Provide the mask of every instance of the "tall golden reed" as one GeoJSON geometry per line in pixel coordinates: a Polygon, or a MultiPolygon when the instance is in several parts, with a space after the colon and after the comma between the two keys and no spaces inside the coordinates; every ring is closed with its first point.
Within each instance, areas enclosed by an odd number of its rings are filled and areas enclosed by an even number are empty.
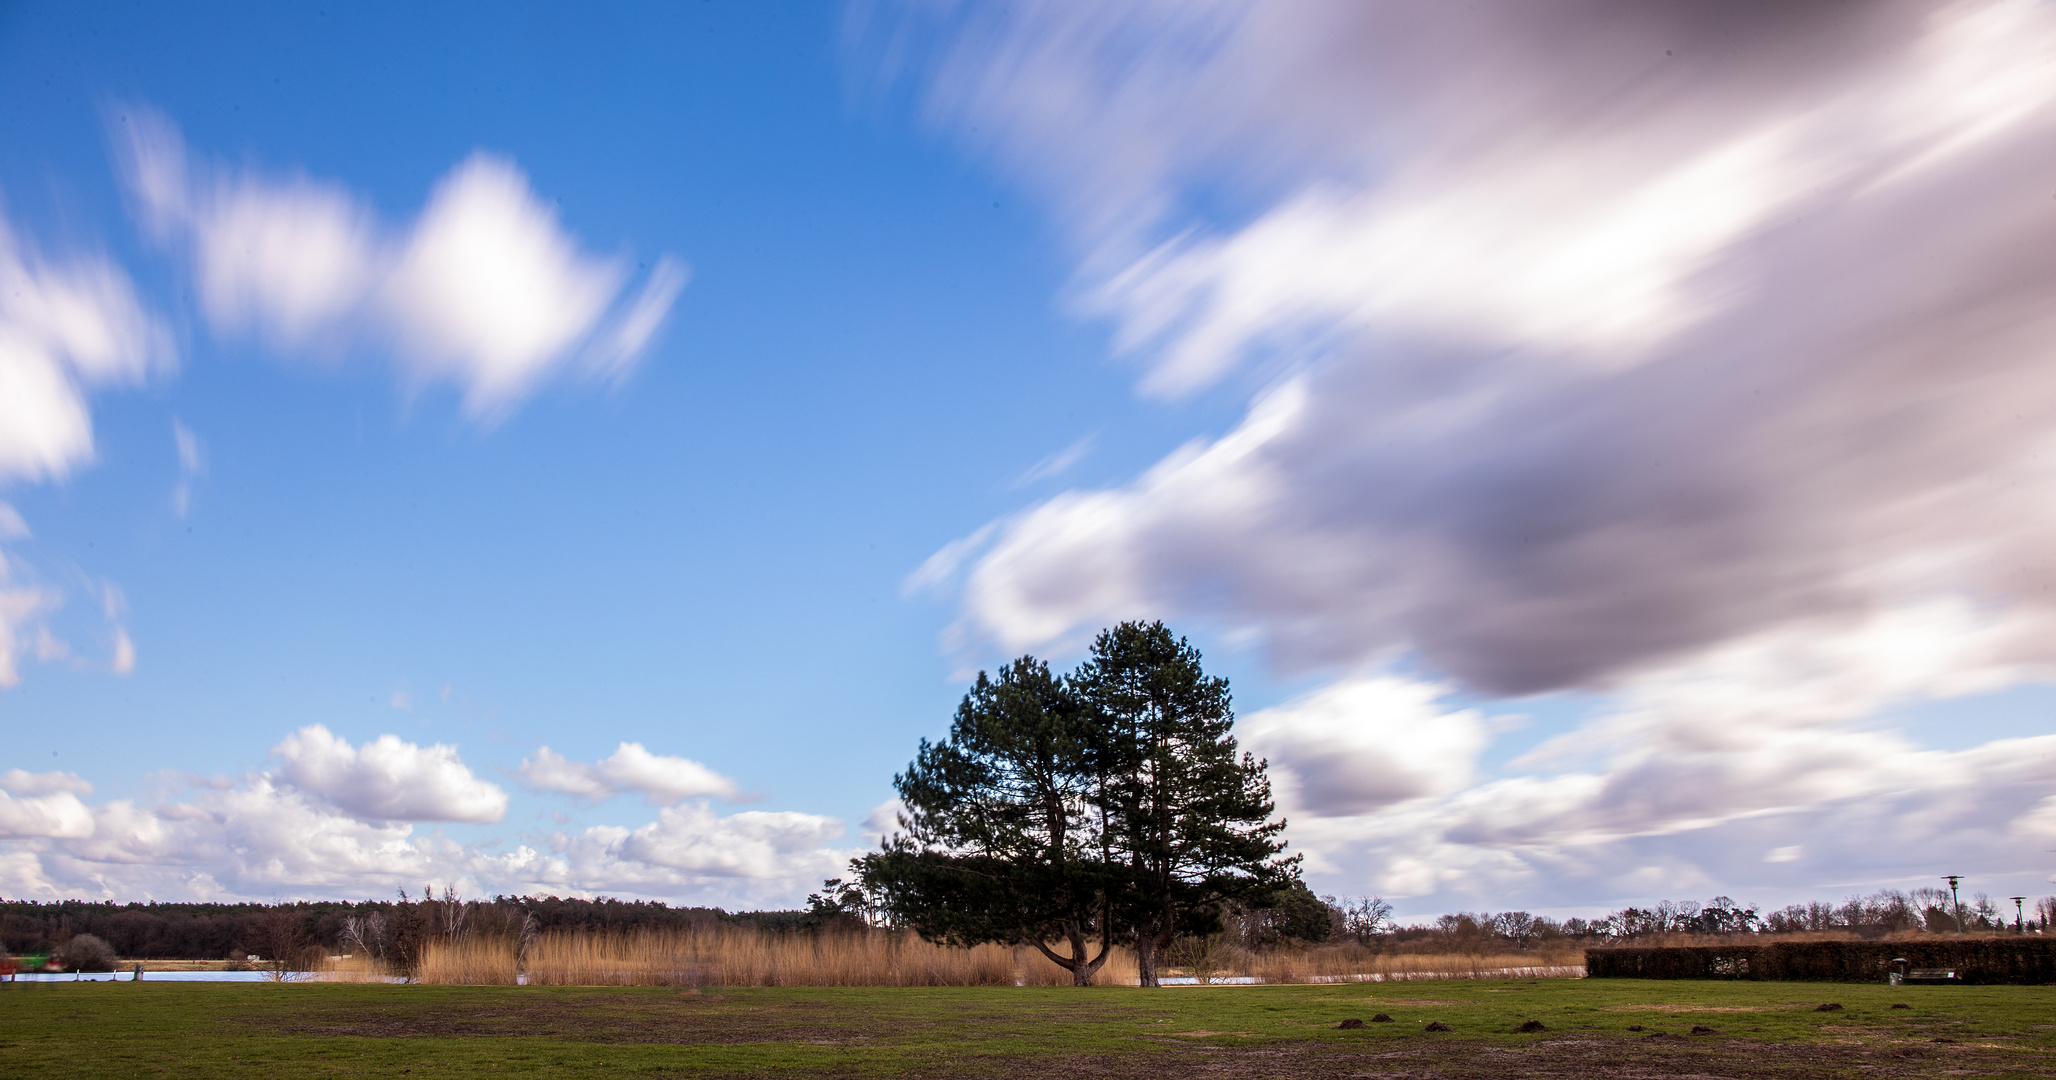
{"type": "Polygon", "coordinates": [[[768,932],[744,926],[616,933],[551,933],[534,940],[523,961],[528,983],[540,985],[775,986],[997,986],[1047,983],[1051,974],[1070,977],[1031,949],[986,945],[965,949],[931,944],[910,933],[880,930],[816,935],[768,932]]]}
{"type": "Polygon", "coordinates": [[[1352,943],[1299,950],[1284,949],[1258,954],[1243,953],[1226,965],[1231,973],[1251,977],[1262,983],[1352,982],[1363,981],[1424,981],[1485,978],[1555,978],[1583,976],[1581,950],[1493,955],[1455,954],[1383,954],[1352,943]]]}
{"type": "Polygon", "coordinates": [[[474,936],[455,940],[430,942],[424,947],[416,977],[417,982],[446,985],[514,985],[520,982],[520,962],[518,942],[509,938],[474,936]]]}
{"type": "Polygon", "coordinates": [[[324,957],[321,962],[310,974],[318,981],[380,983],[396,981],[396,974],[383,962],[365,954],[324,957]]]}
{"type": "MultiPolygon", "coordinates": [[[[556,931],[533,939],[524,950],[515,939],[479,936],[430,944],[424,951],[416,982],[455,985],[664,986],[691,987],[868,986],[1069,986],[1072,976],[1032,948],[987,945],[966,949],[935,945],[904,931],[879,930],[815,934],[769,932],[753,927],[719,926],[618,932],[556,931]]],[[[1238,949],[1219,950],[1203,970],[1169,969],[1165,975],[1266,984],[1502,978],[1577,977],[1583,957],[1574,951],[1496,955],[1382,953],[1353,944],[1254,953],[1238,949]]],[[[1096,985],[1135,985],[1138,974],[1133,952],[1117,947],[1093,980],[1096,985]]],[[[342,981],[375,981],[389,977],[379,965],[345,958],[318,977],[342,981]]]]}

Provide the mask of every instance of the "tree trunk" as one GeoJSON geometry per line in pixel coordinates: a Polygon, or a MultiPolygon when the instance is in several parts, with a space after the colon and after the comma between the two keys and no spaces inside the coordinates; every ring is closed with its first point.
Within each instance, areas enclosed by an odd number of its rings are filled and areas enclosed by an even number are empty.
{"type": "MultiPolygon", "coordinates": [[[[1091,979],[1103,965],[1110,954],[1112,945],[1112,926],[1110,913],[1103,912],[1100,919],[1102,931],[1099,953],[1081,973],[1074,972],[1074,985],[1083,986],[1090,985],[1091,979]]],[[[1082,947],[1077,954],[1082,957],[1084,953],[1082,947]]],[[[1081,947],[1083,943],[1082,935],[1078,940],[1081,947]]]]}
{"type": "Polygon", "coordinates": [[[1138,970],[1138,985],[1142,987],[1161,987],[1157,970],[1157,947],[1156,936],[1153,932],[1145,930],[1137,935],[1136,945],[1138,970]]]}
{"type": "Polygon", "coordinates": [[[1070,956],[1059,954],[1040,941],[1033,942],[1036,948],[1053,962],[1072,973],[1074,987],[1090,986],[1092,978],[1103,965],[1111,951],[1111,927],[1104,927],[1098,955],[1088,960],[1089,949],[1080,923],[1074,920],[1065,924],[1066,938],[1070,946],[1070,956]]]}

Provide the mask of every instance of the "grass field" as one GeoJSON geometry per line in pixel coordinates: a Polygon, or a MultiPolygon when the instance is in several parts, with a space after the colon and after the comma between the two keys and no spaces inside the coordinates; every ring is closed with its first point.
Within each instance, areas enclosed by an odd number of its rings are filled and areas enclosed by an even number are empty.
{"type": "Polygon", "coordinates": [[[0,1075],[47,1077],[292,1077],[707,1076],[1130,1077],[1196,1074],[1241,1077],[1381,1076],[1436,1077],[1707,1077],[2056,1076],[2056,988],[1575,980],[1171,988],[778,988],[699,992],[660,988],[487,987],[300,984],[65,983],[0,985],[0,1075]],[[1393,1020],[1340,1030],[1339,1021],[1382,1013],[1393,1020]],[[1522,1035],[1515,1029],[1531,1019],[1547,1030],[1522,1035]],[[1440,1035],[1423,1030],[1438,1020],[1454,1029],[1440,1035]]]}

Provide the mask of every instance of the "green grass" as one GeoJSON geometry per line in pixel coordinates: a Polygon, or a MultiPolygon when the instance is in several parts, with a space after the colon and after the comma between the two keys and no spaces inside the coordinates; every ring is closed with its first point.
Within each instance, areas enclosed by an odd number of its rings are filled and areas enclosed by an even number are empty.
{"type": "Polygon", "coordinates": [[[2056,1076],[2056,988],[1564,980],[1165,989],[745,989],[714,993],[637,989],[150,983],[0,984],[0,1076],[72,1077],[485,1076],[1148,1076],[1221,1071],[1238,1076],[1417,1075],[1450,1076],[2056,1076]],[[1395,1020],[1342,1031],[1337,1022],[1380,1012],[1395,1020]],[[1538,1035],[1514,1033],[1528,1019],[1547,1026],[1538,1035]],[[1431,1020],[1451,1025],[1449,1035],[1423,1033],[1431,1020]],[[1814,1011],[1827,1000],[1846,1006],[1838,1012],[1814,1011]],[[1719,1033],[1686,1036],[1695,1023],[1719,1033]]]}

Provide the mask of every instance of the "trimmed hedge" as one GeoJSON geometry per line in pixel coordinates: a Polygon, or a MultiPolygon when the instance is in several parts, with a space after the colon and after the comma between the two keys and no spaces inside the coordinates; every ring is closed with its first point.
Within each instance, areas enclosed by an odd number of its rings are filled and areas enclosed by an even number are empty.
{"type": "Polygon", "coordinates": [[[1964,982],[1974,984],[2056,984],[2056,938],[2015,936],[2009,937],[1897,941],[1811,941],[1705,946],[1600,948],[1585,952],[1587,977],[1670,979],[1792,980],[1886,983],[1894,958],[1905,958],[1911,969],[1954,968],[1964,982]]]}

